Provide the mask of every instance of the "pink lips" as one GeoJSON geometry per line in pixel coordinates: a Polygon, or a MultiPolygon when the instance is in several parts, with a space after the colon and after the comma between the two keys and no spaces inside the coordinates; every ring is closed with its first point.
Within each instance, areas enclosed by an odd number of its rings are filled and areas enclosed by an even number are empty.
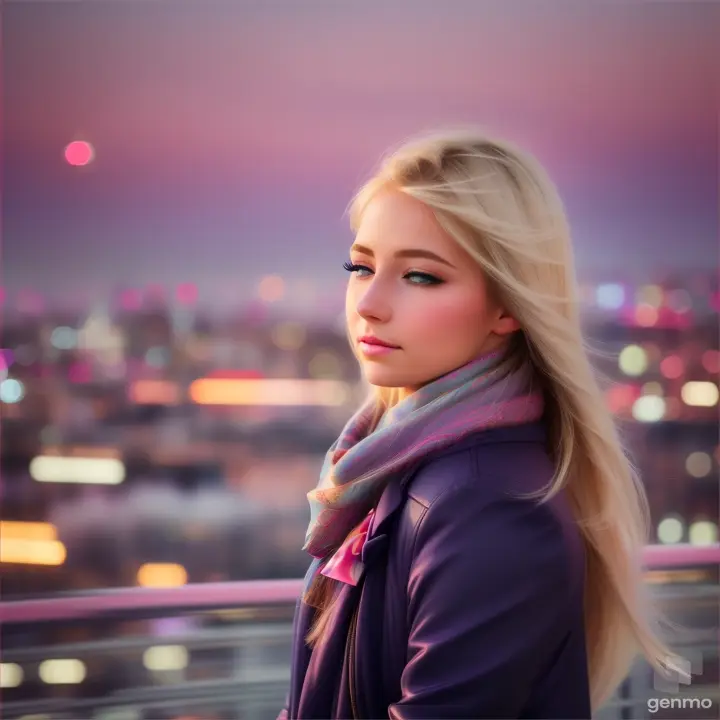
{"type": "Polygon", "coordinates": [[[367,356],[374,357],[386,355],[400,348],[389,344],[372,336],[364,336],[359,339],[359,347],[363,354],[367,356]]]}
{"type": "Polygon", "coordinates": [[[367,356],[381,356],[386,355],[398,349],[396,348],[380,345],[369,344],[361,341],[359,344],[360,350],[367,356]]]}

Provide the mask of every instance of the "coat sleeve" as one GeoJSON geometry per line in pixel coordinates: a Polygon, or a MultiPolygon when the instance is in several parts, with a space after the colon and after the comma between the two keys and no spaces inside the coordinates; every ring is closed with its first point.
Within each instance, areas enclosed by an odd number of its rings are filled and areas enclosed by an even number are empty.
{"type": "Polygon", "coordinates": [[[525,500],[503,499],[479,510],[471,489],[447,492],[430,506],[419,523],[408,585],[408,623],[409,637],[406,663],[401,678],[401,699],[388,708],[391,720],[434,718],[518,718],[536,677],[547,665],[567,632],[567,603],[570,596],[568,560],[561,527],[548,508],[525,500]]]}

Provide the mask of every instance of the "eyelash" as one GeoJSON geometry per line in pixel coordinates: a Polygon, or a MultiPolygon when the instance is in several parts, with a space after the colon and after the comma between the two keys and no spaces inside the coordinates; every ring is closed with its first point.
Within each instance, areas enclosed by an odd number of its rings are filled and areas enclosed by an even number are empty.
{"type": "MultiPolygon", "coordinates": [[[[427,281],[425,284],[430,285],[441,285],[444,281],[430,274],[421,272],[414,271],[406,274],[404,277],[415,276],[422,278],[427,281]]],[[[356,272],[359,270],[367,270],[371,272],[369,267],[347,261],[343,265],[344,269],[349,272],[356,272]]]]}

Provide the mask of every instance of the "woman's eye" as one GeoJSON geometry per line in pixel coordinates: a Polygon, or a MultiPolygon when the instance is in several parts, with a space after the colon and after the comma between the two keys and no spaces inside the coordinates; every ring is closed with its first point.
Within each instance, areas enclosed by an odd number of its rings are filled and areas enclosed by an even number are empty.
{"type": "MultiPolygon", "coordinates": [[[[418,285],[438,285],[443,283],[444,281],[430,274],[416,271],[405,273],[403,279],[408,280],[411,284],[418,285]]],[[[360,277],[365,277],[373,272],[371,269],[366,266],[347,261],[342,265],[347,272],[355,273],[360,277]]]]}
{"type": "Polygon", "coordinates": [[[425,285],[437,285],[442,283],[443,281],[436,277],[426,273],[418,272],[411,272],[407,274],[406,273],[405,278],[413,278],[412,284],[425,285]]]}
{"type": "Polygon", "coordinates": [[[371,270],[365,266],[348,262],[343,263],[343,268],[349,272],[353,272],[359,274],[363,271],[371,272],[371,270]]]}

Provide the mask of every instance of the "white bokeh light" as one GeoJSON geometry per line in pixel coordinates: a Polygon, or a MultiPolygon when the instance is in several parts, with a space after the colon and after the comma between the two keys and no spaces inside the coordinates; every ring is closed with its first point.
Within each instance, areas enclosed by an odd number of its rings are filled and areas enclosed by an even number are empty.
{"type": "Polygon", "coordinates": [[[12,404],[20,402],[25,397],[25,389],[23,384],[18,380],[12,378],[8,378],[0,382],[0,402],[7,404],[12,404]]]}

